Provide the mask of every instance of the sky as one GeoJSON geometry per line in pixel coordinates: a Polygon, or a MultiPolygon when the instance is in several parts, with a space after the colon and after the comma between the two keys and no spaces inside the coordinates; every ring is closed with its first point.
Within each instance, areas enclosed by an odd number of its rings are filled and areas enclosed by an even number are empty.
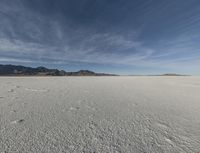
{"type": "Polygon", "coordinates": [[[12,64],[36,67],[39,66],[62,69],[68,71],[76,71],[82,69],[88,69],[97,72],[103,72],[121,74],[151,74],[174,73],[200,75],[200,0],[0,0],[0,64],[12,64]]]}

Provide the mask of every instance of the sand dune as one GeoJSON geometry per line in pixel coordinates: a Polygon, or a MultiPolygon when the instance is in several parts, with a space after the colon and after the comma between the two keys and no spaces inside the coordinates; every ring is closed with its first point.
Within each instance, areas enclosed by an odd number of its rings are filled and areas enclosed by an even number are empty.
{"type": "Polygon", "coordinates": [[[102,152],[145,153],[149,152],[156,153],[168,152],[195,153],[200,153],[200,77],[0,77],[0,152],[34,152],[76,152],[102,152]]]}

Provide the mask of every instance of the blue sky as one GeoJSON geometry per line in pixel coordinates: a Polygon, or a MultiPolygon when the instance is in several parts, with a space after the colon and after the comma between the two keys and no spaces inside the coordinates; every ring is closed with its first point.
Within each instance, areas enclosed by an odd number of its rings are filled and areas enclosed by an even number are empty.
{"type": "Polygon", "coordinates": [[[99,72],[105,72],[123,74],[150,74],[171,73],[200,74],[200,0],[0,0],[0,64],[15,64],[35,67],[40,65],[55,68],[63,69],[67,71],[75,71],[81,69],[87,69],[99,72]]]}

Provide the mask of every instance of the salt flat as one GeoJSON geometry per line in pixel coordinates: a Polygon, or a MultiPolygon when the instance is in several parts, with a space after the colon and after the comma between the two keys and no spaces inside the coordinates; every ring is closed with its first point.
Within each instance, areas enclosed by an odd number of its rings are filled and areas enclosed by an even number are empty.
{"type": "Polygon", "coordinates": [[[0,77],[0,152],[4,152],[8,153],[13,152],[34,152],[51,152],[73,152],[77,153],[82,152],[95,152],[150,153],[174,153],[200,153],[200,77],[158,77],[153,77],[0,77]]]}

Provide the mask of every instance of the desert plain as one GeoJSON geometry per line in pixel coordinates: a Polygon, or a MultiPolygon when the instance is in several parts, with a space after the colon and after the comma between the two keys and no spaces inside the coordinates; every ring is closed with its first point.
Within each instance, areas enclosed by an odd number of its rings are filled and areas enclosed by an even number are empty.
{"type": "Polygon", "coordinates": [[[5,153],[34,153],[38,152],[49,153],[62,153],[60,152],[78,153],[139,153],[200,153],[200,77],[188,76],[111,76],[107,77],[0,77],[0,152],[5,153]]]}

